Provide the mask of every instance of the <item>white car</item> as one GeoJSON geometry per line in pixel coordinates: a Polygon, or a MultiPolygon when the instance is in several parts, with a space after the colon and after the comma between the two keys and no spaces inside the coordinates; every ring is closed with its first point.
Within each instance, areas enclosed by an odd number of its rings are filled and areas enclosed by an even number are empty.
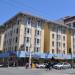
{"type": "Polygon", "coordinates": [[[45,64],[36,64],[36,68],[45,68],[45,64]]]}
{"type": "Polygon", "coordinates": [[[0,68],[1,67],[4,65],[0,64],[0,68]]]}
{"type": "Polygon", "coordinates": [[[71,68],[71,65],[69,63],[63,62],[64,63],[59,63],[53,66],[54,68],[59,69],[66,69],[71,68]]]}

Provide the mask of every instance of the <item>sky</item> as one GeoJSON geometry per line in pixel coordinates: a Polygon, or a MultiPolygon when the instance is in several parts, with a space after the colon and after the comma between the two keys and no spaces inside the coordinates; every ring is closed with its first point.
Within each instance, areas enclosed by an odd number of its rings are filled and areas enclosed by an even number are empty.
{"type": "Polygon", "coordinates": [[[75,0],[0,0],[0,25],[7,21],[8,20],[16,14],[20,12],[23,12],[31,14],[35,16],[37,16],[41,17],[45,19],[52,20],[56,20],[63,17],[68,16],[74,16],[75,14],[75,0]]]}

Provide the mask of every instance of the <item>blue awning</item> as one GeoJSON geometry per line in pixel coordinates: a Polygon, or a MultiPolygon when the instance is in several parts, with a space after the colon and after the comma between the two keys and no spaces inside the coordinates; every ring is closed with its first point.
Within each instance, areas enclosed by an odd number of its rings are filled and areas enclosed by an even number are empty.
{"type": "Polygon", "coordinates": [[[9,55],[9,56],[16,55],[16,51],[7,51],[6,53],[10,54],[9,55]]]}
{"type": "Polygon", "coordinates": [[[29,53],[24,51],[17,51],[16,55],[17,53],[17,57],[23,58],[24,57],[29,57],[29,53]]]}
{"type": "MultiPolygon", "coordinates": [[[[71,58],[75,59],[75,55],[73,54],[74,55],[67,54],[69,55],[63,54],[55,54],[45,53],[37,52],[33,52],[35,53],[31,53],[31,56],[34,58],[41,58],[48,59],[54,57],[56,59],[73,59],[71,58]]],[[[29,56],[30,53],[25,51],[6,51],[8,52],[0,53],[0,58],[6,58],[10,56],[15,55],[20,58],[30,57],[29,56]]]]}
{"type": "Polygon", "coordinates": [[[0,58],[6,58],[10,55],[8,53],[0,53],[0,58]]]}
{"type": "Polygon", "coordinates": [[[43,53],[37,52],[35,53],[34,53],[33,57],[36,58],[47,58],[45,59],[49,58],[52,58],[52,54],[43,53]]]}

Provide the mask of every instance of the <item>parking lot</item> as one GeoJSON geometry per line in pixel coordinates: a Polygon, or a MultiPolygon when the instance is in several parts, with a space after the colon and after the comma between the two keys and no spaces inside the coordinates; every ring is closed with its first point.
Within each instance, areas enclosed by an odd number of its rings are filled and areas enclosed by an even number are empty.
{"type": "Polygon", "coordinates": [[[65,69],[60,70],[50,69],[52,70],[40,69],[26,69],[23,67],[11,67],[7,68],[0,68],[0,75],[75,75],[75,69],[67,69],[63,70],[65,69]]]}

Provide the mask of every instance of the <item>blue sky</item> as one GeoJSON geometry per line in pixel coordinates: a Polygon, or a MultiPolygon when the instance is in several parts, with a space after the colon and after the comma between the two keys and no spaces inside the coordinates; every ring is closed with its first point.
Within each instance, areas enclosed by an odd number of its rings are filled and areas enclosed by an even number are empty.
{"type": "Polygon", "coordinates": [[[38,16],[49,19],[50,20],[55,20],[65,16],[71,16],[75,15],[75,0],[0,0],[0,24],[2,24],[13,16],[17,13],[22,11],[23,12],[30,13],[30,14],[38,16]]]}

